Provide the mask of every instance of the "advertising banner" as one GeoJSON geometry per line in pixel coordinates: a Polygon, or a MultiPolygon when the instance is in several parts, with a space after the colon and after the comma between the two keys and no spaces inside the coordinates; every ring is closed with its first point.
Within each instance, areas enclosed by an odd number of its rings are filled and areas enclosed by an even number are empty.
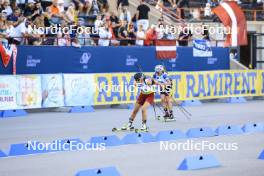
{"type": "Polygon", "coordinates": [[[92,105],[93,103],[93,99],[95,90],[94,85],[94,75],[92,74],[64,74],[64,80],[65,100],[65,105],[68,106],[81,106],[92,105]]]}
{"type": "Polygon", "coordinates": [[[64,106],[64,98],[63,87],[63,83],[62,74],[44,74],[46,75],[42,75],[42,107],[60,107],[64,106]]]}
{"type": "Polygon", "coordinates": [[[17,80],[17,103],[18,109],[26,109],[37,108],[41,108],[42,97],[41,88],[41,75],[18,75],[16,76],[17,80]]]}
{"type": "Polygon", "coordinates": [[[17,80],[15,76],[0,76],[0,110],[13,109],[17,109],[16,97],[17,89],[17,80]]]}

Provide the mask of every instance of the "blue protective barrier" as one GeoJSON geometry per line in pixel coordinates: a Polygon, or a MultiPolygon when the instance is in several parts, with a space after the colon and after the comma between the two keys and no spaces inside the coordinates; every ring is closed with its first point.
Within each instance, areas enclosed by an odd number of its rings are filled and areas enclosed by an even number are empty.
{"type": "Polygon", "coordinates": [[[264,149],[260,154],[258,158],[259,159],[264,160],[264,149]]]}
{"type": "Polygon", "coordinates": [[[137,144],[142,143],[155,142],[155,137],[153,137],[150,133],[146,133],[144,132],[142,133],[130,133],[125,136],[124,137],[122,140],[124,144],[137,144]]]}
{"type": "Polygon", "coordinates": [[[121,140],[115,135],[110,135],[112,136],[104,136],[92,137],[89,142],[92,146],[98,145],[97,146],[103,145],[107,147],[112,146],[116,146],[121,145],[123,144],[121,140]]]}
{"type": "Polygon", "coordinates": [[[7,156],[1,149],[0,151],[0,158],[4,157],[8,157],[7,156]]]}
{"type": "Polygon", "coordinates": [[[192,128],[187,131],[187,133],[186,133],[189,138],[193,138],[208,137],[212,137],[216,135],[212,128],[206,127],[202,127],[204,128],[192,128]]]}
{"type": "Polygon", "coordinates": [[[121,176],[117,169],[114,167],[104,167],[106,168],[91,169],[79,171],[76,175],[77,176],[121,176]]]}
{"type": "Polygon", "coordinates": [[[160,131],[156,136],[156,141],[165,141],[174,140],[187,138],[186,137],[185,133],[181,132],[183,131],[177,130],[169,130],[167,131],[160,131]]]}
{"type": "MultiPolygon", "coordinates": [[[[18,46],[17,67],[17,74],[35,74],[58,73],[102,73],[125,72],[135,72],[139,71],[136,65],[139,64],[145,72],[152,72],[156,64],[164,64],[168,71],[189,71],[212,70],[229,70],[229,48],[215,47],[212,48],[213,56],[209,58],[205,57],[193,57],[193,47],[177,47],[177,57],[176,59],[161,61],[156,59],[156,49],[154,46],[146,47],[136,47],[138,46],[130,47],[112,47],[88,46],[79,48],[73,47],[43,46],[39,47],[33,46],[18,46]]],[[[1,63],[0,74],[12,74],[12,62],[10,62],[6,69],[1,63]]]]}
{"type": "Polygon", "coordinates": [[[227,98],[226,102],[229,103],[246,103],[247,102],[245,98],[243,97],[229,97],[231,98],[227,98]]]}
{"type": "Polygon", "coordinates": [[[12,117],[25,116],[27,115],[27,112],[25,110],[21,109],[16,109],[18,110],[6,110],[2,111],[2,115],[1,113],[0,116],[2,116],[4,118],[12,117]]]}
{"type": "Polygon", "coordinates": [[[219,167],[220,165],[220,164],[217,160],[213,155],[202,155],[200,156],[196,156],[186,157],[182,162],[178,168],[178,170],[191,170],[202,169],[215,167],[219,167]]]}
{"type": "Polygon", "coordinates": [[[93,107],[91,106],[74,106],[76,107],[72,107],[69,112],[72,113],[81,113],[90,112],[94,112],[95,111],[93,107]]]}
{"type": "Polygon", "coordinates": [[[222,125],[224,126],[219,126],[215,131],[217,135],[233,135],[242,134],[243,132],[242,128],[240,126],[236,125],[222,125]]]}
{"type": "Polygon", "coordinates": [[[248,133],[253,132],[263,132],[264,130],[264,124],[262,123],[248,123],[250,124],[245,124],[242,128],[244,132],[248,133]]]}
{"type": "Polygon", "coordinates": [[[27,155],[33,154],[46,153],[50,151],[48,149],[44,147],[44,145],[39,146],[37,145],[41,143],[40,142],[32,141],[31,140],[31,144],[27,143],[11,144],[9,154],[9,156],[27,155]]]}
{"type": "Polygon", "coordinates": [[[181,105],[184,106],[197,106],[202,105],[202,102],[198,100],[187,100],[183,101],[181,105]]]}

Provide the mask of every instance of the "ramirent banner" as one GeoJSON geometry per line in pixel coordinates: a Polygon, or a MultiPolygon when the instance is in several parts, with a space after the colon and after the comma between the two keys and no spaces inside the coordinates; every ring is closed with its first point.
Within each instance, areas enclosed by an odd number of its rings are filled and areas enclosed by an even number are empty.
{"type": "MultiPolygon", "coordinates": [[[[203,99],[209,99],[230,97],[249,96],[260,96],[264,95],[264,71],[249,70],[233,71],[228,70],[226,71],[218,71],[196,72],[170,72],[169,75],[173,83],[172,95],[175,99],[180,100],[203,99]]],[[[94,97],[94,105],[111,104],[128,103],[135,102],[138,91],[133,85],[134,83],[133,74],[122,73],[120,74],[95,74],[94,80],[96,87],[96,91],[94,97]]],[[[147,75],[151,76],[151,73],[147,73],[147,75]]]]}

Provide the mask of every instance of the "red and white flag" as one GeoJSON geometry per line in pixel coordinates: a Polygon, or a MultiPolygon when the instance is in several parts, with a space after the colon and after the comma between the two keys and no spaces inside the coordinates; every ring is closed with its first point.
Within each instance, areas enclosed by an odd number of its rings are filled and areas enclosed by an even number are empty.
{"type": "Polygon", "coordinates": [[[16,51],[16,46],[12,44],[10,45],[3,45],[0,41],[0,52],[2,60],[4,67],[7,67],[11,59],[12,54],[15,49],[16,51]]]}
{"type": "Polygon", "coordinates": [[[220,19],[224,25],[226,27],[230,29],[231,29],[231,34],[228,34],[226,38],[225,46],[234,46],[247,45],[247,24],[246,19],[244,13],[239,6],[235,1],[227,1],[220,4],[220,5],[213,9],[213,13],[215,13],[220,19]]]}
{"type": "Polygon", "coordinates": [[[156,43],[156,55],[157,59],[171,59],[176,58],[176,40],[157,40],[156,43]]]}

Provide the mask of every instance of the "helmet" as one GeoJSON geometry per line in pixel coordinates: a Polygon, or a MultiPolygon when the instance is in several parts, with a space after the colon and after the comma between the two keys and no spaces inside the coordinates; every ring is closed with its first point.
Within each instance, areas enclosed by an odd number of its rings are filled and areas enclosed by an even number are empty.
{"type": "Polygon", "coordinates": [[[135,81],[137,81],[137,82],[142,78],[144,78],[144,74],[139,72],[135,74],[134,77],[135,81]]]}
{"type": "Polygon", "coordinates": [[[157,65],[155,68],[155,72],[160,72],[164,71],[164,67],[161,65],[157,65]]]}

